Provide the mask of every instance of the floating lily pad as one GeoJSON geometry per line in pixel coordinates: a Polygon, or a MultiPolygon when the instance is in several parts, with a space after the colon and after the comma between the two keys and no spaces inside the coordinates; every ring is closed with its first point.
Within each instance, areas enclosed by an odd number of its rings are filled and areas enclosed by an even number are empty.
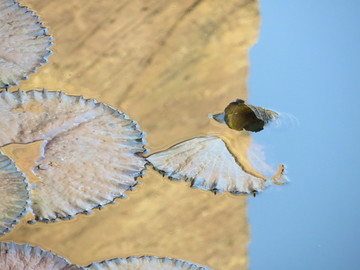
{"type": "Polygon", "coordinates": [[[84,269],[93,270],[211,270],[210,268],[191,263],[186,261],[174,259],[166,258],[160,258],[152,256],[144,256],[139,258],[133,257],[129,257],[125,259],[119,258],[101,262],[94,263],[84,269]]]}
{"type": "Polygon", "coordinates": [[[255,106],[251,105],[245,104],[244,100],[238,99],[229,104],[225,109],[226,110],[222,113],[217,114],[210,116],[219,122],[227,124],[231,128],[239,131],[244,130],[255,132],[258,132],[264,129],[264,126],[273,120],[279,117],[279,115],[277,112],[260,107],[255,106]]]}
{"type": "Polygon", "coordinates": [[[153,165],[156,170],[172,179],[191,182],[191,187],[213,191],[214,193],[229,192],[236,194],[243,193],[252,193],[262,191],[265,187],[265,181],[244,171],[235,157],[228,149],[226,145],[220,138],[213,136],[195,138],[182,142],[173,146],[166,150],[150,155],[147,159],[153,165]]]}
{"type": "Polygon", "coordinates": [[[9,158],[5,156],[0,152],[0,235],[4,234],[12,228],[14,224],[18,222],[18,218],[24,215],[29,197],[29,193],[27,187],[27,181],[24,175],[18,170],[13,162],[9,158]]]}
{"type": "Polygon", "coordinates": [[[47,29],[39,22],[39,18],[31,11],[26,7],[20,6],[15,0],[0,0],[0,88],[8,87],[17,84],[19,79],[26,79],[28,74],[35,72],[37,67],[47,62],[47,58],[51,53],[50,49],[52,37],[47,34],[47,29]]]}
{"type": "Polygon", "coordinates": [[[125,196],[125,191],[130,189],[137,184],[136,177],[141,176],[146,160],[138,154],[144,152],[144,133],[140,131],[135,121],[131,120],[123,113],[109,106],[92,99],[85,99],[81,96],[69,96],[61,92],[35,91],[24,92],[20,90],[12,93],[3,90],[0,94],[0,145],[4,145],[12,143],[28,143],[44,139],[43,150],[43,156],[39,159],[33,171],[40,179],[31,190],[32,209],[36,220],[45,221],[54,221],[58,218],[68,219],[81,212],[88,213],[95,207],[100,207],[111,202],[116,198],[125,196]]]}
{"type": "Polygon", "coordinates": [[[50,252],[41,249],[37,247],[32,247],[28,245],[19,245],[12,243],[8,243],[0,242],[0,270],[47,270],[51,269],[62,270],[71,270],[80,269],[78,266],[72,265],[66,260],[50,252]]]}

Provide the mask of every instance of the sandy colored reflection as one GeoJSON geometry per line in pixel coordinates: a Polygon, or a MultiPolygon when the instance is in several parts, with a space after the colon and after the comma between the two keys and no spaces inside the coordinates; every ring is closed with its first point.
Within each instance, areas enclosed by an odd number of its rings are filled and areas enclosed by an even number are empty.
{"type": "MultiPolygon", "coordinates": [[[[241,135],[208,118],[208,114],[220,111],[232,100],[247,97],[246,82],[248,71],[247,51],[256,40],[258,28],[258,9],[256,1],[233,0],[224,5],[221,0],[173,1],[65,0],[59,1],[31,0],[22,2],[38,13],[54,38],[54,54],[50,58],[50,62],[19,85],[23,89],[46,88],[50,90],[62,90],[69,94],[83,95],[109,104],[123,111],[138,122],[142,130],[147,132],[148,147],[153,151],[162,149],[182,140],[209,134],[221,135],[229,143],[243,165],[248,161],[244,158],[251,137],[241,135]]],[[[79,216],[73,220],[49,224],[28,225],[24,221],[0,240],[5,241],[27,242],[51,250],[75,263],[85,265],[91,262],[116,257],[150,255],[167,256],[191,261],[217,269],[242,269],[247,267],[247,245],[250,238],[246,218],[246,197],[223,194],[219,196],[189,188],[185,183],[170,182],[164,179],[156,172],[148,171],[148,175],[141,180],[142,184],[126,198],[88,216],[79,216]]],[[[39,156],[35,151],[31,151],[30,156],[39,156]]],[[[14,150],[10,147],[6,153],[10,154],[14,150]]]]}

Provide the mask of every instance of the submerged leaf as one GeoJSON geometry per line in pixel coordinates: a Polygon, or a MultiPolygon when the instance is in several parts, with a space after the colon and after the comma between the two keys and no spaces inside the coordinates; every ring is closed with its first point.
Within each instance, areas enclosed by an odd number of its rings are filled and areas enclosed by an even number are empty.
{"type": "Polygon", "coordinates": [[[54,221],[58,218],[70,218],[81,212],[88,213],[95,207],[100,207],[111,202],[118,197],[123,197],[126,190],[130,189],[137,184],[136,178],[140,176],[145,166],[145,159],[138,154],[144,152],[144,136],[135,122],[131,120],[123,113],[92,99],[84,99],[83,97],[69,96],[61,92],[35,91],[24,92],[20,90],[12,93],[6,91],[0,92],[0,114],[3,116],[0,121],[0,146],[12,143],[26,143],[43,140],[43,157],[36,161],[38,165],[33,170],[34,174],[38,176],[40,180],[31,191],[32,208],[36,220],[45,221],[54,221]]]}
{"type": "Polygon", "coordinates": [[[144,256],[139,258],[133,257],[129,257],[125,259],[118,258],[101,262],[94,263],[84,269],[91,270],[211,270],[210,268],[191,263],[186,261],[174,259],[166,258],[160,258],[152,256],[144,256]]]}
{"type": "Polygon", "coordinates": [[[175,145],[166,150],[150,155],[147,159],[153,165],[155,169],[173,179],[191,182],[191,186],[196,188],[213,191],[214,193],[229,192],[236,194],[243,193],[253,193],[265,189],[265,181],[244,171],[238,161],[228,149],[226,145],[219,137],[212,136],[201,137],[190,139],[175,145]]]}
{"type": "Polygon", "coordinates": [[[11,229],[14,224],[18,222],[18,218],[22,216],[26,212],[27,200],[29,199],[29,195],[27,187],[27,181],[23,174],[18,170],[13,162],[9,158],[5,156],[0,152],[0,235],[4,234],[11,229]]]}
{"type": "Polygon", "coordinates": [[[224,113],[217,114],[210,116],[219,122],[227,124],[231,128],[239,131],[244,130],[256,132],[263,130],[264,126],[274,119],[278,118],[279,114],[271,110],[265,109],[264,108],[246,104],[243,100],[238,99],[229,104],[225,109],[224,113]]]}
{"type": "Polygon", "coordinates": [[[37,67],[47,62],[47,58],[51,53],[50,49],[52,37],[47,34],[47,29],[39,22],[39,18],[26,7],[20,6],[15,0],[0,0],[0,59],[0,88],[8,87],[17,83],[19,79],[26,79],[28,74],[35,72],[37,67]]]}
{"type": "Polygon", "coordinates": [[[37,247],[32,247],[28,245],[18,245],[14,243],[8,243],[0,242],[0,270],[30,270],[46,270],[50,269],[63,270],[71,270],[80,269],[78,266],[72,265],[66,260],[48,251],[45,251],[37,247]]]}

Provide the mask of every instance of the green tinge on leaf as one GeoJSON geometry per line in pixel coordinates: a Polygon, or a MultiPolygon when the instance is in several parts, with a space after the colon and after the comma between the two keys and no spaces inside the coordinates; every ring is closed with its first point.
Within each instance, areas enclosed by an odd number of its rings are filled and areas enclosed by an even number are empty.
{"type": "Polygon", "coordinates": [[[226,123],[229,128],[240,131],[245,130],[254,132],[258,132],[264,129],[264,126],[273,120],[279,117],[279,113],[264,108],[246,104],[242,99],[238,99],[229,104],[225,109],[223,113],[213,115],[212,118],[221,123],[226,123]]]}

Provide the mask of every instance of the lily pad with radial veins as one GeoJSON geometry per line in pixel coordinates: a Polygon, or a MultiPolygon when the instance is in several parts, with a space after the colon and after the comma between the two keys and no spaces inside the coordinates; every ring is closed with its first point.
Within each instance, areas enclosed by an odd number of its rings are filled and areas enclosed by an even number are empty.
{"type": "Polygon", "coordinates": [[[39,22],[39,18],[31,11],[27,7],[23,7],[13,0],[0,0],[0,88],[8,87],[17,84],[19,79],[26,79],[30,73],[36,72],[37,67],[47,62],[47,58],[51,53],[50,49],[52,37],[47,34],[47,29],[39,22]]]}
{"type": "Polygon", "coordinates": [[[119,258],[95,263],[84,269],[89,270],[211,270],[210,268],[202,266],[189,262],[181,260],[166,258],[160,258],[152,256],[144,256],[139,258],[133,257],[129,257],[125,259],[119,258]]]}
{"type": "Polygon", "coordinates": [[[28,143],[44,139],[42,156],[33,171],[41,180],[31,189],[30,198],[32,202],[31,206],[36,220],[45,221],[54,221],[58,218],[68,219],[81,212],[89,213],[94,207],[100,207],[111,202],[116,198],[125,196],[125,192],[137,184],[136,178],[141,175],[146,163],[145,158],[138,154],[145,152],[144,133],[140,131],[136,122],[130,119],[123,113],[107,105],[92,99],[86,99],[81,96],[69,96],[62,92],[38,91],[33,90],[26,93],[20,90],[12,93],[5,91],[0,92],[0,145],[1,146],[13,143],[28,143]]]}
{"type": "Polygon", "coordinates": [[[14,224],[18,222],[18,218],[22,216],[25,213],[28,199],[29,199],[29,195],[27,181],[24,175],[18,170],[13,162],[9,158],[5,156],[0,152],[0,235],[4,234],[11,229],[14,224]]]}
{"type": "Polygon", "coordinates": [[[236,194],[243,193],[252,193],[262,191],[265,187],[265,180],[254,176],[244,171],[240,164],[234,156],[228,149],[224,141],[217,137],[212,136],[206,137],[199,137],[188,140],[175,145],[166,150],[150,155],[147,159],[154,167],[156,170],[172,179],[191,182],[191,186],[200,189],[213,191],[214,193],[229,192],[236,194]]]}
{"type": "Polygon", "coordinates": [[[69,270],[82,269],[74,265],[71,265],[68,261],[50,252],[41,249],[37,247],[33,247],[28,245],[18,245],[14,243],[8,243],[0,242],[0,270],[47,270],[51,269],[62,270],[69,270]]]}

